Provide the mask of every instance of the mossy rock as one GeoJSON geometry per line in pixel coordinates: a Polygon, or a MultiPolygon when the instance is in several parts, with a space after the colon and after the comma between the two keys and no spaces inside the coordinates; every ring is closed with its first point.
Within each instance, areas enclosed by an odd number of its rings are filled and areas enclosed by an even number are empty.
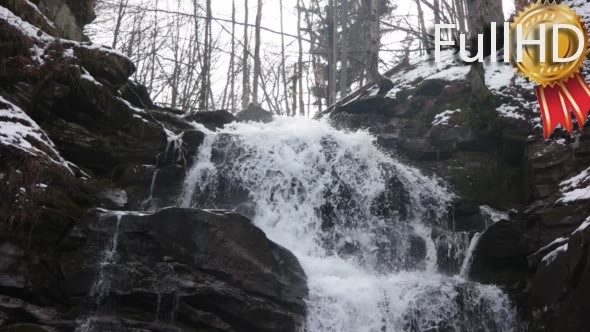
{"type": "Polygon", "coordinates": [[[430,80],[425,80],[420,83],[416,88],[414,92],[415,95],[432,96],[440,96],[444,88],[448,83],[447,81],[439,79],[432,79],[430,80]]]}

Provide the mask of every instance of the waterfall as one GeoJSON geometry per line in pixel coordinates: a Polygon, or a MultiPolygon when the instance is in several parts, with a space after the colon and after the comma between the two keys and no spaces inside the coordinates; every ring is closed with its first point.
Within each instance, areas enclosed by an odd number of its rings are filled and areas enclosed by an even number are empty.
{"type": "Polygon", "coordinates": [[[460,270],[460,275],[464,277],[467,277],[470,271],[472,260],[473,262],[473,254],[477,245],[478,244],[482,234],[480,233],[475,233],[471,241],[466,254],[460,270]]]}
{"type": "Polygon", "coordinates": [[[98,275],[89,294],[94,297],[96,301],[97,307],[100,307],[103,301],[110,291],[111,281],[111,273],[110,268],[116,263],[119,238],[119,233],[120,225],[123,215],[122,213],[116,214],[116,225],[110,242],[103,252],[99,266],[98,275]]]}
{"type": "Polygon", "coordinates": [[[119,234],[121,221],[124,215],[122,212],[114,212],[101,215],[102,221],[111,216],[116,216],[116,222],[111,239],[101,254],[96,277],[89,294],[93,298],[96,311],[88,316],[78,321],[74,332],[91,332],[100,330],[100,326],[98,314],[104,301],[109,294],[111,287],[111,282],[113,274],[113,268],[117,261],[117,254],[119,243],[119,234]]]}
{"type": "Polygon", "coordinates": [[[298,258],[307,274],[309,288],[307,330],[314,332],[439,331],[516,331],[517,321],[515,311],[506,295],[498,287],[482,285],[464,279],[461,275],[449,276],[438,273],[437,244],[433,239],[433,230],[450,234],[448,213],[453,195],[440,180],[427,176],[381,151],[374,144],[375,138],[365,131],[351,132],[337,131],[325,122],[294,118],[280,118],[268,124],[232,124],[214,133],[200,127],[207,135],[186,180],[180,202],[184,207],[217,208],[237,207],[238,211],[249,215],[270,239],[292,251],[298,258]]]}
{"type": "Polygon", "coordinates": [[[155,169],[152,175],[151,183],[150,186],[148,196],[141,204],[141,208],[143,211],[147,211],[154,210],[154,205],[158,205],[153,203],[153,197],[156,185],[157,177],[160,170],[159,169],[155,169]]]}

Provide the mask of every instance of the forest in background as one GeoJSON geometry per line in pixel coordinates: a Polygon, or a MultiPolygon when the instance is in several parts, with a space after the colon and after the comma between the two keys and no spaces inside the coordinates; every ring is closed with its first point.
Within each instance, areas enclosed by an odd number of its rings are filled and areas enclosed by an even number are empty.
{"type": "MultiPolygon", "coordinates": [[[[188,113],[206,110],[228,110],[234,113],[247,108],[250,103],[260,105],[274,114],[312,116],[363,85],[376,83],[383,79],[381,75],[395,66],[432,51],[431,30],[435,23],[454,23],[458,32],[477,33],[492,19],[501,21],[504,15],[502,0],[421,0],[403,1],[381,0],[172,0],[97,0],[97,21],[86,29],[91,39],[106,43],[131,59],[138,67],[133,79],[147,87],[159,105],[183,110],[188,113]]],[[[516,0],[514,7],[518,10],[527,5],[527,0],[516,0]]]]}

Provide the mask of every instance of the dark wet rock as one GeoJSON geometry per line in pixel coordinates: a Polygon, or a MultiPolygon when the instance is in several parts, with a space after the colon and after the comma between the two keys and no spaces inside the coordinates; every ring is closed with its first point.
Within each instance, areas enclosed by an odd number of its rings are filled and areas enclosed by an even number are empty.
{"type": "Polygon", "coordinates": [[[566,332],[583,331],[590,323],[590,318],[588,315],[590,308],[590,303],[588,295],[590,294],[590,255],[586,252],[579,265],[572,271],[571,280],[567,291],[564,296],[560,299],[559,304],[550,314],[550,321],[549,325],[551,330],[556,331],[568,331],[566,332]]]}
{"type": "Polygon", "coordinates": [[[25,286],[25,266],[23,263],[25,253],[22,248],[6,242],[0,245],[0,287],[5,288],[12,288],[23,289],[25,286]]]}
{"type": "Polygon", "coordinates": [[[257,105],[250,104],[247,110],[239,112],[236,116],[239,121],[246,122],[258,122],[267,123],[273,121],[273,114],[270,112],[265,110],[261,107],[257,105]]]}
{"type": "Polygon", "coordinates": [[[188,130],[183,133],[183,143],[187,153],[186,152],[188,162],[191,163],[193,162],[197,155],[198,149],[204,141],[206,135],[202,132],[197,130],[188,130]]]}
{"type": "Polygon", "coordinates": [[[189,115],[185,117],[188,121],[194,121],[203,125],[210,130],[214,130],[220,128],[222,128],[226,125],[230,123],[235,122],[238,120],[235,116],[227,111],[224,110],[220,111],[203,111],[194,113],[189,115]]]}
{"type": "Polygon", "coordinates": [[[448,226],[452,230],[460,232],[482,232],[486,230],[488,226],[495,222],[488,217],[481,213],[480,207],[473,202],[467,199],[460,199],[455,205],[453,211],[453,217],[448,226]]]}
{"type": "Polygon", "coordinates": [[[137,82],[129,80],[125,85],[121,87],[120,91],[122,98],[126,100],[136,107],[142,108],[146,108],[150,109],[154,108],[154,104],[148,91],[146,87],[137,82]]]}
{"type": "Polygon", "coordinates": [[[500,282],[511,287],[520,287],[519,283],[524,280],[527,272],[527,257],[530,253],[526,241],[524,230],[521,224],[510,221],[501,221],[491,226],[482,236],[474,252],[474,260],[470,273],[470,277],[474,280],[486,283],[500,282]]]}
{"type": "Polygon", "coordinates": [[[353,101],[339,108],[337,112],[332,115],[333,116],[341,112],[351,114],[387,114],[393,112],[393,107],[395,103],[392,99],[386,98],[382,96],[375,96],[353,101]]]}
{"type": "Polygon", "coordinates": [[[408,206],[410,206],[410,194],[398,178],[394,177],[386,183],[386,190],[375,199],[371,207],[371,213],[385,219],[398,218],[404,220],[408,218],[409,211],[408,210],[408,206]]]}
{"type": "Polygon", "coordinates": [[[559,246],[553,247],[549,253],[545,252],[545,257],[541,260],[531,283],[531,297],[539,307],[552,304],[558,301],[567,290],[567,284],[569,277],[569,273],[568,256],[567,249],[562,250],[564,243],[559,246]]]}
{"type": "Polygon", "coordinates": [[[153,210],[162,207],[173,206],[176,202],[186,174],[185,168],[179,165],[170,165],[165,167],[159,168],[153,165],[128,163],[117,166],[113,172],[113,180],[124,188],[128,192],[130,197],[127,208],[134,210],[153,210]]]}
{"type": "Polygon", "coordinates": [[[135,71],[135,65],[125,56],[104,46],[100,47],[91,43],[87,43],[74,46],[74,52],[83,67],[99,82],[116,90],[127,83],[128,79],[135,71]]]}
{"type": "Polygon", "coordinates": [[[109,189],[101,194],[102,206],[107,209],[112,210],[121,210],[125,208],[128,204],[128,195],[126,191],[121,189],[109,189]]]}
{"type": "Polygon", "coordinates": [[[456,232],[443,229],[437,227],[433,229],[432,236],[435,246],[438,272],[449,275],[457,275],[461,270],[463,261],[465,257],[465,252],[469,245],[471,237],[471,234],[466,232],[456,232]]]}
{"type": "Polygon", "coordinates": [[[444,80],[433,79],[435,80],[424,80],[416,87],[414,91],[414,95],[435,96],[439,96],[443,91],[443,90],[448,83],[444,80]]]}
{"type": "Polygon", "coordinates": [[[73,322],[65,319],[55,310],[51,308],[47,308],[31,304],[19,299],[6,296],[0,294],[0,331],[13,332],[52,332],[57,331],[72,330],[74,326],[73,322]]]}
{"type": "MultiPolygon", "coordinates": [[[[305,276],[295,257],[288,251],[268,240],[264,234],[247,219],[237,214],[223,211],[208,211],[172,208],[149,215],[125,215],[120,222],[118,237],[117,262],[103,273],[106,278],[111,278],[105,301],[116,301],[120,310],[125,306],[152,319],[156,318],[159,297],[168,296],[177,304],[168,310],[174,310],[176,326],[189,325],[200,317],[192,315],[201,311],[202,324],[216,324],[205,328],[225,326],[224,331],[295,331],[302,324],[305,311],[304,299],[307,294],[305,276]]],[[[98,275],[100,254],[115,235],[117,218],[112,216],[93,220],[87,226],[77,226],[72,232],[72,238],[65,242],[83,237],[82,247],[63,254],[61,261],[66,294],[73,299],[89,292],[98,275]]],[[[118,312],[121,317],[126,318],[124,313],[118,312]]]]}

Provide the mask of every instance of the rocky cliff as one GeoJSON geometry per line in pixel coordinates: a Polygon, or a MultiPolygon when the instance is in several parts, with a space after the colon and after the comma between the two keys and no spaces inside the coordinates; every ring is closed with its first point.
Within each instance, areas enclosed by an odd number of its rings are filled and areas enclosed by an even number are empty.
{"type": "Polygon", "coordinates": [[[204,113],[187,120],[177,111],[154,106],[145,88],[129,80],[135,68],[131,61],[114,50],[88,42],[82,33],[83,26],[94,18],[94,1],[38,0],[0,0],[0,225],[0,331],[146,331],[279,331],[294,331],[302,324],[305,311],[304,299],[307,293],[305,275],[296,259],[290,252],[271,241],[245,217],[225,211],[210,211],[175,208],[159,210],[175,202],[185,175],[204,136],[196,127],[195,122],[214,129],[236,119],[230,114],[204,113]]]}

